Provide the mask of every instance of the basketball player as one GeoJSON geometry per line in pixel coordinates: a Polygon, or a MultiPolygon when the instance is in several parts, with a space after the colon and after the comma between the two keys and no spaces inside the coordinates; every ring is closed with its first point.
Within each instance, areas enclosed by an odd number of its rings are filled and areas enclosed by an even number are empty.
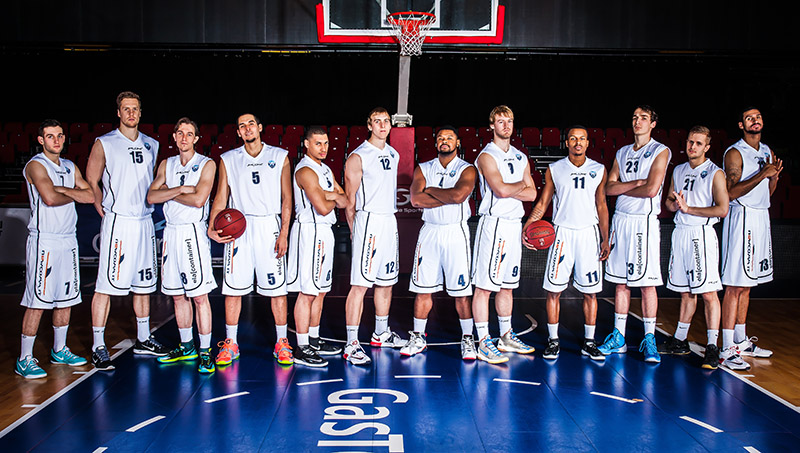
{"type": "Polygon", "coordinates": [[[288,290],[298,294],[294,310],[298,349],[294,352],[294,363],[320,368],[329,364],[321,355],[335,355],[341,353],[341,349],[323,341],[318,335],[324,298],[332,284],[332,270],[334,247],[334,236],[331,226],[337,222],[334,207],[345,209],[347,198],[327,165],[323,163],[328,153],[329,141],[326,131],[320,127],[309,127],[306,132],[304,143],[307,153],[295,167],[294,180],[295,221],[291,229],[289,247],[288,290]]]}
{"type": "Polygon", "coordinates": [[[154,207],[146,201],[146,194],[153,180],[154,167],[159,146],[158,142],[138,130],[141,113],[141,103],[138,94],[125,91],[117,96],[117,114],[120,119],[118,128],[98,138],[93,145],[87,164],[87,181],[93,190],[95,207],[102,218],[100,240],[98,275],[92,305],[93,345],[92,364],[103,371],[113,369],[104,340],[104,333],[110,307],[110,296],[123,296],[133,293],[133,307],[137,323],[137,339],[133,349],[135,354],[163,356],[169,351],[151,336],[149,318],[150,306],[149,294],[156,290],[157,271],[154,227],[151,215],[154,207]],[[99,184],[102,178],[102,192],[99,184]]]}
{"type": "Polygon", "coordinates": [[[210,214],[208,234],[212,240],[225,244],[222,294],[225,295],[226,340],[218,344],[220,348],[215,361],[217,366],[224,366],[239,358],[238,329],[242,296],[252,293],[255,277],[257,293],[270,298],[272,311],[275,320],[277,339],[273,353],[279,364],[288,365],[293,364],[292,351],[287,338],[287,296],[285,265],[292,205],[291,191],[292,186],[288,151],[262,143],[260,135],[264,126],[254,114],[243,114],[237,118],[237,133],[245,145],[221,154],[217,190],[210,214]],[[242,236],[235,240],[230,236],[220,236],[221,232],[213,229],[214,219],[226,207],[237,209],[245,215],[247,226],[242,236]]]}
{"type": "Polygon", "coordinates": [[[476,356],[470,295],[472,295],[471,278],[470,234],[467,222],[471,214],[469,198],[473,191],[477,175],[474,167],[455,154],[460,145],[455,127],[446,126],[439,129],[436,135],[437,158],[420,164],[414,171],[411,187],[411,202],[414,207],[423,208],[422,218],[424,223],[420,230],[416,247],[409,289],[416,294],[414,308],[413,330],[408,341],[400,350],[401,355],[411,356],[424,351],[427,347],[425,330],[428,316],[433,305],[432,294],[446,288],[448,295],[455,298],[455,306],[462,329],[461,346],[462,360],[475,360],[476,356]]]}
{"type": "MultiPolygon", "coordinates": [[[[697,125],[689,131],[686,147],[687,162],[677,166],[673,171],[666,203],[667,208],[676,214],[674,219],[676,227],[672,234],[670,263],[667,288],[681,294],[681,303],[679,321],[674,336],[669,337],[665,344],[659,346],[659,353],[681,355],[690,354],[687,336],[696,307],[698,293],[702,296],[705,306],[705,315],[707,327],[707,343],[702,368],[715,369],[719,366],[719,351],[717,344],[719,333],[720,303],[716,292],[722,289],[719,272],[719,245],[713,225],[727,215],[729,201],[723,171],[705,156],[711,141],[709,128],[697,125]]],[[[726,358],[726,366],[733,369],[743,369],[744,362],[736,355],[726,358]]]]}
{"type": "Polygon", "coordinates": [[[651,138],[652,131],[656,126],[658,118],[656,112],[650,107],[645,105],[635,108],[632,120],[634,143],[618,149],[606,186],[608,196],[618,196],[610,234],[611,249],[606,264],[605,280],[615,284],[615,329],[598,349],[605,355],[613,353],[625,353],[627,349],[624,338],[632,288],[637,287],[641,289],[645,336],[640,346],[646,362],[659,363],[660,359],[655,342],[655,327],[658,301],[656,287],[663,284],[660,269],[660,225],[657,217],[661,208],[661,195],[667,167],[671,156],[669,148],[651,138]]]}
{"type": "Polygon", "coordinates": [[[65,137],[61,123],[56,120],[47,119],[38,128],[38,140],[43,150],[28,162],[22,172],[27,182],[31,214],[28,226],[29,233],[26,245],[26,287],[21,303],[26,308],[22,323],[21,352],[15,366],[15,372],[27,379],[46,378],[47,374],[38,364],[38,360],[33,357],[33,348],[43,311],[53,309],[52,320],[54,332],[54,344],[50,354],[51,363],[77,366],[86,365],[87,360],[72,353],[66,345],[66,339],[72,306],[81,302],[76,231],[77,216],[74,203],[94,203],[93,192],[73,162],[59,157],[65,145],[65,137]]]}
{"type": "Polygon", "coordinates": [[[732,345],[743,356],[766,358],[772,356],[772,351],[754,345],[757,338],[747,337],[745,328],[751,288],[773,280],[773,265],[770,222],[769,217],[770,197],[775,190],[783,167],[782,160],[777,158],[768,146],[761,142],[763,119],[760,110],[755,108],[746,108],[740,113],[738,126],[743,132],[743,137],[726,151],[723,163],[730,202],[730,211],[723,223],[723,250],[722,283],[726,286],[722,306],[722,337],[723,349],[720,355],[723,359],[733,355],[732,345]]]}
{"type": "MultiPolygon", "coordinates": [[[[587,157],[586,152],[589,142],[586,127],[574,126],[568,130],[566,141],[568,156],[551,164],[545,174],[545,184],[540,197],[523,228],[542,218],[550,202],[554,201],[553,218],[556,234],[554,242],[549,251],[543,286],[547,292],[546,301],[549,339],[543,357],[547,359],[556,359],[561,351],[558,334],[560,307],[560,295],[567,287],[573,272],[573,286],[583,294],[584,336],[581,354],[600,362],[606,358],[598,349],[594,339],[596,326],[597,304],[596,294],[602,290],[602,262],[609,254],[608,231],[608,212],[605,193],[607,174],[603,165],[587,157]]],[[[523,234],[523,244],[529,248],[534,249],[523,234]]]]}
{"type": "Polygon", "coordinates": [[[211,265],[210,243],[206,233],[210,193],[212,189],[216,172],[216,165],[213,160],[195,152],[194,146],[199,139],[197,124],[185,116],[177,122],[172,135],[180,154],[168,158],[160,164],[155,178],[148,192],[147,199],[150,204],[162,203],[166,224],[163,235],[161,293],[173,297],[176,319],[181,341],[179,346],[157,360],[162,363],[196,359],[199,355],[193,340],[192,321],[193,314],[192,299],[195,306],[200,343],[198,372],[207,374],[215,372],[215,365],[210,355],[212,314],[207,294],[217,287],[211,265]]]}
{"type": "Polygon", "coordinates": [[[490,126],[493,131],[493,139],[479,154],[475,162],[480,180],[481,202],[479,208],[480,217],[473,257],[472,281],[475,286],[472,308],[478,340],[477,358],[493,364],[509,361],[503,352],[526,354],[534,352],[534,348],[520,341],[510,326],[513,306],[513,289],[519,287],[521,255],[521,219],[524,214],[523,202],[536,199],[536,189],[529,170],[528,156],[511,145],[514,116],[512,110],[503,104],[492,109],[489,118],[490,126]],[[489,335],[489,297],[495,292],[495,303],[501,335],[496,346],[489,335]]]}
{"type": "Polygon", "coordinates": [[[365,295],[368,289],[374,286],[375,327],[370,344],[375,347],[401,347],[404,343],[400,337],[389,329],[388,321],[393,285],[398,281],[399,259],[397,224],[395,216],[396,208],[397,174],[399,159],[399,153],[386,142],[391,129],[391,119],[385,108],[377,107],[368,114],[367,126],[371,133],[370,137],[348,156],[345,169],[345,187],[348,203],[345,213],[352,234],[351,287],[346,300],[346,320],[347,344],[344,349],[343,357],[351,363],[358,365],[370,364],[371,360],[365,353],[358,340],[358,333],[365,295]]]}

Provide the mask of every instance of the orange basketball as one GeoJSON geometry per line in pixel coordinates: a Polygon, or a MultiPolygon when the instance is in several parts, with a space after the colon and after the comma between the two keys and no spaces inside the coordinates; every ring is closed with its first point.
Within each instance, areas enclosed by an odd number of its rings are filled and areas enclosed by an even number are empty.
{"type": "Polygon", "coordinates": [[[216,217],[214,221],[214,230],[222,230],[221,236],[230,236],[234,238],[239,238],[244,233],[246,226],[246,220],[243,214],[235,209],[229,208],[221,211],[216,217]]]}
{"type": "Polygon", "coordinates": [[[539,220],[530,224],[524,231],[524,235],[528,243],[534,246],[535,249],[540,250],[544,250],[551,246],[555,238],[555,232],[552,224],[544,220],[539,220]]]}

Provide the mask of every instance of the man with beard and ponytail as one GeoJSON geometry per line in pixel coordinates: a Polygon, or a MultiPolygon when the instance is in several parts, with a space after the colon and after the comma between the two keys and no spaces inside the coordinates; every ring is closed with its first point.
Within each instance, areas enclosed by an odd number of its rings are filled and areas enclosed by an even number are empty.
{"type": "Polygon", "coordinates": [[[424,351],[427,346],[425,330],[428,316],[433,304],[432,294],[445,288],[449,296],[455,297],[455,304],[462,330],[461,353],[464,360],[476,360],[475,342],[472,334],[473,324],[470,296],[472,295],[471,276],[470,234],[467,222],[471,214],[469,198],[474,188],[477,173],[474,167],[456,155],[459,144],[456,129],[450,126],[440,127],[436,135],[437,158],[420,164],[414,171],[411,187],[411,202],[414,207],[423,209],[423,221],[415,251],[413,268],[410,281],[410,291],[416,293],[414,308],[413,330],[408,341],[400,350],[401,355],[411,356],[424,351]]]}
{"type": "Polygon", "coordinates": [[[769,211],[771,194],[775,191],[783,165],[767,145],[761,142],[763,119],[760,109],[749,107],[741,111],[738,126],[743,132],[743,137],[725,152],[723,165],[730,202],[730,210],[723,224],[722,283],[725,287],[722,309],[722,349],[720,358],[725,366],[725,360],[737,354],[765,358],[772,356],[772,351],[754,345],[757,338],[746,336],[745,326],[750,297],[750,288],[773,280],[773,263],[769,211]]]}
{"type": "Polygon", "coordinates": [[[292,351],[287,338],[287,297],[285,257],[288,247],[289,226],[292,212],[292,186],[290,165],[287,150],[267,145],[261,141],[262,124],[256,116],[248,113],[237,117],[237,133],[244,142],[243,146],[223,153],[220,160],[217,190],[210,213],[208,235],[214,241],[225,244],[222,293],[225,297],[226,340],[218,344],[219,350],[215,360],[217,366],[229,365],[240,356],[238,341],[238,329],[242,297],[252,292],[255,283],[256,293],[271,298],[271,306],[276,326],[277,339],[273,353],[278,363],[290,366],[293,362],[292,351]],[[215,217],[228,206],[243,213],[246,219],[246,229],[241,237],[220,236],[221,230],[213,230],[215,217]]]}

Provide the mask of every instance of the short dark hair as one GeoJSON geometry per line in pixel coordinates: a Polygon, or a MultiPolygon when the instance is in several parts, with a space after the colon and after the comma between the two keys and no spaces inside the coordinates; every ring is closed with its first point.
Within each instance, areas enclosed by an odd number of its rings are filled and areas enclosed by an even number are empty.
{"type": "Polygon", "coordinates": [[[458,137],[458,133],[457,129],[453,126],[449,125],[444,125],[442,126],[441,126],[436,130],[435,137],[439,137],[437,136],[443,131],[448,130],[453,131],[453,132],[456,136],[457,139],[458,137]]]}
{"type": "Polygon", "coordinates": [[[258,116],[252,113],[243,113],[239,115],[238,115],[236,119],[235,123],[238,127],[239,119],[243,116],[248,115],[252,115],[254,118],[257,125],[261,125],[262,124],[258,116]]]}
{"type": "Polygon", "coordinates": [[[657,122],[658,120],[658,115],[652,107],[646,104],[637,105],[634,111],[638,109],[642,110],[649,114],[651,119],[651,122],[657,122]]]}
{"type": "Polygon", "coordinates": [[[133,92],[129,91],[123,91],[117,96],[116,101],[117,109],[119,110],[121,103],[124,99],[134,99],[138,101],[140,109],[141,107],[141,99],[139,95],[133,92]]]}
{"type": "Polygon", "coordinates": [[[579,124],[577,124],[570,126],[566,131],[566,136],[568,137],[571,130],[576,129],[581,129],[586,131],[588,136],[588,128],[584,126],[579,124]]]}
{"type": "Polygon", "coordinates": [[[760,112],[759,108],[752,105],[749,105],[740,110],[738,117],[738,122],[744,122],[744,117],[745,113],[751,110],[757,110],[760,112]]]}
{"type": "Polygon", "coordinates": [[[198,125],[192,120],[187,117],[181,117],[177,122],[174,128],[173,132],[177,132],[179,128],[182,124],[187,124],[191,125],[194,129],[195,133],[195,135],[198,135],[199,131],[198,125]]]}
{"type": "Polygon", "coordinates": [[[64,130],[63,126],[58,120],[52,119],[45,119],[41,124],[38,129],[38,136],[40,137],[44,137],[44,129],[50,127],[61,127],[62,129],[62,133],[64,130]]]}
{"type": "Polygon", "coordinates": [[[327,135],[327,132],[324,127],[320,126],[309,126],[306,130],[304,139],[311,140],[312,136],[315,135],[327,135]]]}

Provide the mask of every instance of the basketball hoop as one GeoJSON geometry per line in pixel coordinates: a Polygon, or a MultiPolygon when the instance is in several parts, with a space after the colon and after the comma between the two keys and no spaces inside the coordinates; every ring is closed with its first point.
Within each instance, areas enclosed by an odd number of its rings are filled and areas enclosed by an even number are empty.
{"type": "Polygon", "coordinates": [[[391,25],[396,38],[400,45],[400,54],[404,56],[417,56],[422,54],[421,48],[428,31],[436,20],[436,16],[432,13],[424,12],[407,11],[389,14],[386,19],[391,25]]]}

